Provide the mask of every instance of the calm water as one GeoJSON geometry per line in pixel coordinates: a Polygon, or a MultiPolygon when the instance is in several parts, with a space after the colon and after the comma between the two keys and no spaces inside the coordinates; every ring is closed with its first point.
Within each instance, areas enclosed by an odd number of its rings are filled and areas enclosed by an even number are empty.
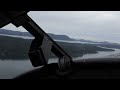
{"type": "Polygon", "coordinates": [[[74,43],[80,43],[87,44],[85,43],[92,44],[101,44],[97,42],[98,43],[86,42],[77,41],[73,41],[61,40],[57,40],[53,39],[56,41],[61,42],[74,43]]]}
{"type": "Polygon", "coordinates": [[[116,51],[108,51],[110,52],[102,51],[98,51],[98,53],[96,54],[86,54],[82,56],[84,57],[79,57],[73,59],[76,60],[77,60],[91,58],[98,58],[109,57],[113,58],[112,57],[120,58],[120,49],[113,49],[116,51]]]}
{"type": "MultiPolygon", "coordinates": [[[[34,39],[34,37],[24,36],[12,35],[10,35],[0,34],[2,36],[7,36],[19,38],[26,39],[34,39]]],[[[54,41],[62,42],[73,43],[86,43],[88,42],[75,41],[62,40],[58,40],[54,39],[54,41]]],[[[91,44],[96,44],[96,43],[88,43],[91,44]]],[[[100,43],[97,43],[97,45],[98,44],[100,43]]]]}
{"type": "MultiPolygon", "coordinates": [[[[27,71],[34,69],[34,68],[31,63],[30,60],[20,60],[16,61],[10,60],[3,60],[5,61],[1,60],[0,61],[0,79],[10,79],[27,71]]],[[[98,57],[96,58],[105,57],[109,57],[116,56],[114,57],[118,56],[119,58],[120,53],[120,49],[115,49],[115,51],[111,52],[100,52],[96,54],[87,54],[82,57],[73,58],[75,59],[73,60],[78,60],[84,58],[94,58],[98,57]]],[[[57,59],[50,59],[48,63],[56,62],[59,60],[57,59]]]]}
{"type": "MultiPolygon", "coordinates": [[[[10,79],[25,72],[30,70],[34,69],[34,68],[31,63],[30,60],[15,60],[17,61],[9,60],[3,60],[5,61],[1,60],[0,61],[0,79],[10,79]]],[[[48,63],[56,62],[59,60],[57,59],[50,59],[48,63]]]]}
{"type": "MultiPolygon", "coordinates": [[[[0,79],[9,79],[14,78],[14,77],[23,73],[30,70],[34,69],[34,68],[31,63],[30,60],[15,60],[17,61],[9,60],[0,60],[0,79]]],[[[83,55],[83,57],[72,58],[74,59],[75,62],[77,60],[81,60],[85,58],[96,58],[107,57],[111,57],[111,58],[113,57],[120,58],[120,49],[115,49],[115,51],[107,52],[103,51],[96,54],[87,54],[83,55]]],[[[50,59],[48,63],[56,62],[59,60],[57,59],[50,59]]],[[[33,39],[33,37],[25,37],[23,35],[22,38],[27,39],[33,39]]],[[[79,43],[81,42],[77,42],[76,40],[76,42],[70,41],[66,41],[69,43],[79,43]]],[[[64,40],[54,40],[57,41],[64,42],[64,40]]],[[[14,36],[10,35],[13,37],[17,37],[19,36],[14,36]]],[[[21,37],[21,36],[19,37],[20,39],[21,37]]]]}
{"type": "Polygon", "coordinates": [[[0,34],[2,36],[6,36],[19,38],[26,39],[34,39],[34,37],[24,36],[12,35],[0,34]]]}

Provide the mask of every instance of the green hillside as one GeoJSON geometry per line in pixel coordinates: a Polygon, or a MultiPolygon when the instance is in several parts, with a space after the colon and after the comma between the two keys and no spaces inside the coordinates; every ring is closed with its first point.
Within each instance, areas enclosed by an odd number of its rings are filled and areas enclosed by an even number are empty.
{"type": "MultiPolygon", "coordinates": [[[[17,38],[13,37],[4,36],[0,36],[0,59],[13,59],[11,60],[20,59],[27,59],[29,58],[27,53],[28,53],[30,46],[32,40],[28,39],[17,38]]],[[[84,55],[82,54],[93,53],[97,53],[97,51],[115,51],[111,49],[105,49],[98,47],[94,45],[88,44],[84,44],[70,43],[72,44],[68,43],[65,43],[57,42],[67,53],[73,57],[76,57],[84,55]]],[[[52,58],[55,55],[51,55],[52,58]]]]}

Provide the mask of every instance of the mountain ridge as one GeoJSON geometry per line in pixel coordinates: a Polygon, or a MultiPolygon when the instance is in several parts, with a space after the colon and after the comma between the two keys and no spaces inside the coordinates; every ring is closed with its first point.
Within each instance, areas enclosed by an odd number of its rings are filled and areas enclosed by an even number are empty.
{"type": "MultiPolygon", "coordinates": [[[[78,41],[82,43],[87,43],[100,44],[111,44],[111,43],[111,42],[106,41],[100,42],[90,40],[80,39],[75,39],[68,37],[70,36],[64,35],[58,35],[50,33],[47,33],[52,39],[59,40],[74,41],[78,41]]],[[[11,35],[25,36],[34,37],[28,32],[24,32],[16,31],[5,29],[0,29],[0,34],[11,35]]],[[[117,43],[113,43],[112,44],[119,44],[117,43]]]]}
{"type": "MultiPolygon", "coordinates": [[[[5,59],[23,59],[28,58],[27,53],[27,52],[29,49],[30,44],[32,40],[33,39],[25,39],[19,38],[8,36],[0,35],[0,40],[2,43],[0,45],[0,58],[5,59]],[[10,43],[14,43],[15,44],[10,44],[10,43]]],[[[97,52],[100,51],[113,51],[115,50],[111,48],[115,48],[120,49],[120,44],[116,45],[118,44],[112,44],[108,42],[106,43],[108,44],[95,44],[91,45],[93,44],[79,43],[72,43],[62,42],[58,42],[56,40],[56,43],[58,43],[70,56],[75,57],[81,56],[85,54],[99,53],[97,52]],[[105,48],[101,48],[103,47],[107,47],[105,48]],[[98,47],[99,46],[100,46],[102,47],[98,47]]],[[[1,29],[0,32],[0,34],[10,35],[27,36],[33,37],[30,33],[26,32],[13,31],[9,30],[1,29]]],[[[74,41],[78,41],[76,40],[71,38],[65,35],[61,35],[49,34],[50,37],[54,39],[59,39],[66,40],[70,41],[70,40],[74,41]],[[63,38],[64,37],[66,38],[63,38]]],[[[54,57],[53,53],[51,57],[54,57]]],[[[83,41],[85,40],[83,39],[82,39],[83,41]]]]}
{"type": "MultiPolygon", "coordinates": [[[[14,60],[29,59],[28,54],[32,40],[33,39],[26,39],[13,37],[7,36],[2,36],[1,34],[0,38],[0,42],[3,42],[0,45],[0,59],[4,60],[8,59],[6,60],[10,59],[14,60]]],[[[102,48],[95,45],[86,44],[74,43],[68,43],[56,42],[60,47],[61,45],[61,48],[65,51],[72,57],[81,57],[86,54],[95,54],[99,52],[97,51],[108,51],[106,52],[112,51],[116,51],[113,49],[102,48]]],[[[56,58],[54,54],[52,52],[50,56],[52,58],[56,58]]]]}

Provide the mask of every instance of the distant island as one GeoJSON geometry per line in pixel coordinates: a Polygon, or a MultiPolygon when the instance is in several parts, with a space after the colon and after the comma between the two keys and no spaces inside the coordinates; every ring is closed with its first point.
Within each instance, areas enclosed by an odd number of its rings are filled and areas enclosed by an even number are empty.
{"type": "MultiPolygon", "coordinates": [[[[25,39],[13,37],[5,36],[0,36],[0,59],[4,59],[2,60],[9,59],[15,60],[18,59],[29,59],[28,54],[29,49],[32,41],[32,39],[25,39]]],[[[97,53],[99,51],[115,51],[112,49],[108,49],[99,47],[95,45],[87,44],[70,43],[68,43],[56,42],[72,57],[76,57],[84,55],[82,54],[86,54],[97,53]]],[[[55,57],[52,53],[51,56],[51,57],[55,57]]]]}
{"type": "MultiPolygon", "coordinates": [[[[68,37],[70,36],[64,35],[58,35],[50,33],[47,33],[52,39],[57,40],[61,40],[74,41],[80,41],[82,43],[87,43],[91,44],[89,43],[96,44],[108,44],[106,45],[110,44],[114,44],[115,45],[116,44],[120,46],[120,44],[107,42],[107,41],[100,42],[88,40],[82,39],[75,39],[68,37]]],[[[4,29],[0,29],[0,34],[8,35],[12,35],[23,36],[33,37],[29,32],[25,32],[15,31],[4,29]]]]}
{"type": "MultiPolygon", "coordinates": [[[[29,59],[28,54],[29,49],[32,41],[34,39],[25,39],[16,37],[6,36],[3,35],[9,35],[24,36],[33,37],[30,33],[26,32],[22,32],[14,31],[10,30],[0,29],[0,43],[1,41],[0,46],[0,59],[4,60],[7,59],[13,59],[11,60],[21,59],[26,60],[24,59],[29,59]]],[[[111,48],[115,48],[120,49],[120,44],[107,42],[108,41],[98,42],[87,40],[81,39],[79,40],[73,39],[69,37],[66,35],[57,35],[49,33],[48,34],[52,39],[56,40],[73,41],[79,41],[82,43],[71,43],[63,42],[55,41],[72,57],[78,57],[82,56],[81,57],[85,54],[94,54],[99,52],[97,51],[113,51],[115,50],[111,48]],[[102,47],[106,47],[107,48],[102,48],[102,47]]],[[[55,57],[55,56],[52,52],[51,54],[51,58],[55,57]]]]}
{"type": "MultiPolygon", "coordinates": [[[[0,29],[0,34],[11,35],[24,36],[34,37],[28,32],[22,32],[9,30],[4,29],[0,29]]],[[[69,37],[65,35],[57,35],[50,33],[46,33],[52,38],[58,40],[69,40],[70,41],[75,39],[72,39],[69,37]]]]}

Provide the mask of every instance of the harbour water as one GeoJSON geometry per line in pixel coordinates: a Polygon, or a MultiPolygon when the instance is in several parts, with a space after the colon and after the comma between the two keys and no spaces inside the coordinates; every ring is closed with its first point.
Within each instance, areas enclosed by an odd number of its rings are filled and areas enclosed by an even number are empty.
{"type": "MultiPolygon", "coordinates": [[[[34,68],[31,63],[30,60],[0,60],[0,79],[9,79],[14,78],[14,77],[23,73],[30,70],[34,69],[34,68]]],[[[119,54],[120,56],[120,49],[115,49],[115,51],[107,52],[100,52],[96,54],[89,54],[83,55],[83,57],[72,58],[74,59],[72,60],[79,60],[85,58],[95,58],[98,57],[96,58],[106,57],[110,57],[114,56],[117,57],[114,55],[118,55],[116,56],[120,57],[119,54]]],[[[52,58],[51,60],[50,58],[48,63],[53,63],[53,62],[57,63],[58,59],[56,58],[52,58]]]]}
{"type": "MultiPolygon", "coordinates": [[[[16,77],[16,76],[28,71],[34,69],[34,68],[31,63],[30,60],[0,60],[0,79],[10,79],[16,77]]],[[[113,49],[116,51],[108,51],[110,52],[102,51],[97,52],[99,53],[93,54],[86,54],[81,57],[79,57],[73,58],[74,61],[79,60],[81,60],[87,58],[96,58],[107,57],[111,57],[111,58],[113,57],[120,58],[120,49],[113,49]]],[[[56,62],[57,64],[58,59],[56,58],[50,58],[48,63],[51,63],[56,62]]],[[[21,37],[11,35],[12,37],[16,37],[26,39],[33,39],[33,37],[29,37],[19,36],[21,37]]],[[[72,41],[71,41],[66,41],[69,43],[81,43],[77,41],[76,42],[72,41]]],[[[65,42],[63,41],[65,40],[61,41],[59,42],[65,42]]]]}

